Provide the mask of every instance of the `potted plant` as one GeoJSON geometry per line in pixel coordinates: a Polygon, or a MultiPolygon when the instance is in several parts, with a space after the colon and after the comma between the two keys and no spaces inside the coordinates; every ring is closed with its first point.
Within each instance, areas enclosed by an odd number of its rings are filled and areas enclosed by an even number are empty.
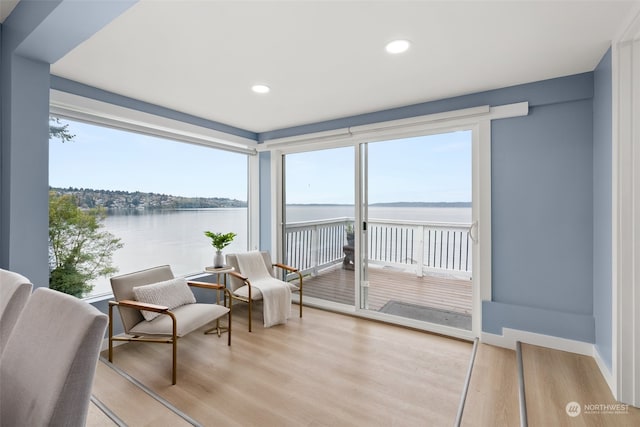
{"type": "Polygon", "coordinates": [[[355,235],[353,225],[354,224],[350,223],[345,227],[346,236],[347,240],[347,244],[350,248],[354,246],[355,235]]]}
{"type": "Polygon", "coordinates": [[[214,257],[214,267],[224,267],[224,257],[221,251],[232,242],[236,235],[236,234],[232,232],[226,233],[216,233],[209,231],[205,231],[204,234],[211,239],[212,246],[216,248],[216,253],[214,257]]]}

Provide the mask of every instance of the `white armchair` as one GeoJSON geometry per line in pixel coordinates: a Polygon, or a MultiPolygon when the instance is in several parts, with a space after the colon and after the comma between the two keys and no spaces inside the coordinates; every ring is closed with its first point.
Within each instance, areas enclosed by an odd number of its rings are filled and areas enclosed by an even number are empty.
{"type": "MultiPolygon", "coordinates": [[[[228,316],[228,345],[231,346],[231,309],[221,305],[197,303],[189,287],[191,285],[218,291],[225,288],[221,285],[192,284],[181,278],[175,278],[169,266],[165,265],[115,277],[110,279],[115,301],[109,301],[109,361],[113,362],[113,341],[171,343],[173,351],[172,384],[176,384],[177,376],[177,343],[179,338],[211,322],[216,321],[224,316],[228,316]],[[126,336],[114,336],[113,323],[113,307],[117,306],[126,336]]],[[[217,330],[217,326],[204,332],[208,333],[217,330]]]]}
{"type": "Polygon", "coordinates": [[[229,284],[232,300],[244,302],[248,304],[248,329],[250,333],[252,329],[252,306],[254,302],[263,300],[263,295],[256,283],[266,279],[277,280],[284,287],[288,287],[290,292],[299,292],[299,316],[302,317],[303,278],[301,273],[296,268],[286,265],[278,263],[272,263],[270,255],[267,251],[260,252],[264,266],[264,272],[255,277],[252,273],[244,271],[239,258],[254,255],[250,252],[248,253],[228,254],[226,257],[227,264],[234,267],[235,271],[230,272],[231,279],[229,284]],[[274,271],[275,267],[288,273],[293,273],[297,274],[298,285],[288,282],[281,281],[275,277],[274,271]]]}

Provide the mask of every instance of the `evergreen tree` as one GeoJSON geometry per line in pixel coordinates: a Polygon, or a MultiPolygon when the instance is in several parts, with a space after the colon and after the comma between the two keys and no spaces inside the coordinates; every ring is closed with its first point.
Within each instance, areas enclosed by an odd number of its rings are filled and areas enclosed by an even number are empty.
{"type": "Polygon", "coordinates": [[[62,143],[72,141],[75,136],[69,132],[68,128],[69,124],[61,125],[59,119],[54,117],[49,117],[49,139],[59,139],[62,143]]]}

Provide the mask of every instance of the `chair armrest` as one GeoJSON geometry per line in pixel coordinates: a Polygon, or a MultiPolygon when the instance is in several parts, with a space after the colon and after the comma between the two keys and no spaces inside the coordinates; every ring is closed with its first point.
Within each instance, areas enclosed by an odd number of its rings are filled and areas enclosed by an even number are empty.
{"type": "Polygon", "coordinates": [[[115,303],[114,305],[117,305],[130,308],[155,312],[162,313],[168,312],[169,308],[165,306],[158,305],[146,303],[130,300],[122,300],[115,303]]]}
{"type": "Polygon", "coordinates": [[[225,288],[224,284],[219,284],[206,282],[192,281],[188,281],[187,283],[189,286],[208,289],[216,290],[220,290],[225,288]]]}
{"type": "Polygon", "coordinates": [[[278,263],[272,264],[273,267],[281,268],[282,269],[298,275],[299,283],[300,288],[302,289],[303,276],[301,272],[296,268],[284,264],[278,263]]]}
{"type": "MultiPolygon", "coordinates": [[[[247,285],[248,289],[249,300],[251,300],[252,291],[252,287],[250,282],[248,278],[235,271],[230,271],[232,272],[226,273],[242,281],[247,285]]],[[[237,300],[241,300],[244,301],[244,298],[236,296],[234,293],[225,288],[225,289],[230,297],[237,300]]]]}
{"type": "Polygon", "coordinates": [[[235,271],[231,271],[231,272],[226,273],[238,279],[248,283],[248,278],[235,271]]]}
{"type": "Polygon", "coordinates": [[[279,263],[275,263],[274,265],[273,263],[273,267],[277,267],[291,272],[298,272],[298,269],[290,266],[279,263]]]}

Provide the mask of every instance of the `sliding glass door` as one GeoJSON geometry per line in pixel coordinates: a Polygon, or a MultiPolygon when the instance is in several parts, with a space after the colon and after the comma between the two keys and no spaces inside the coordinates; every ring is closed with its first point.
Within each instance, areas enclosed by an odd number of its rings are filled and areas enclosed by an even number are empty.
{"type": "Polygon", "coordinates": [[[355,157],[353,146],[315,151],[283,155],[283,249],[285,262],[301,270],[305,277],[304,297],[320,300],[326,303],[354,306],[355,279],[354,232],[354,161],[355,157]]]}
{"type": "Polygon", "coordinates": [[[354,144],[346,147],[283,154],[283,218],[282,237],[283,259],[305,273],[305,295],[320,305],[340,305],[372,317],[429,329],[430,324],[472,331],[473,284],[472,195],[472,130],[463,130],[415,137],[354,144]]]}
{"type": "Polygon", "coordinates": [[[359,248],[361,271],[359,308],[387,315],[471,330],[472,300],[472,244],[470,236],[472,217],[472,131],[455,132],[361,144],[361,238],[359,248]]]}

